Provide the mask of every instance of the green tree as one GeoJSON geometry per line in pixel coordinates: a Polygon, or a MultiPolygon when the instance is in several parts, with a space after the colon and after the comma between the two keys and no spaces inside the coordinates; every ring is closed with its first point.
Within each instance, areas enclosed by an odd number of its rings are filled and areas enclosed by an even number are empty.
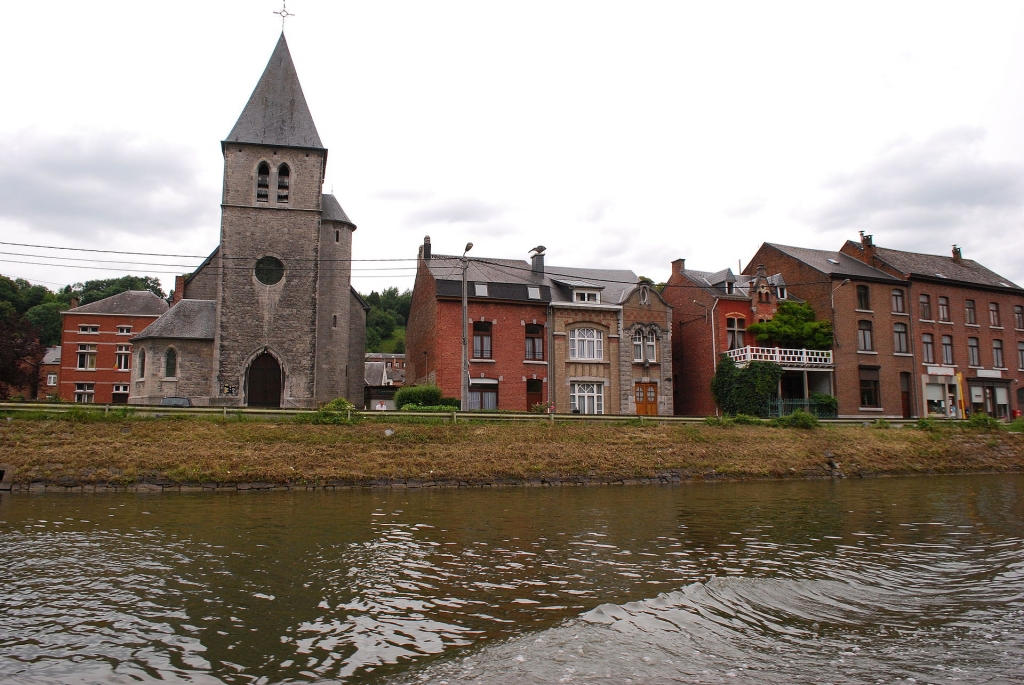
{"type": "Polygon", "coordinates": [[[367,316],[367,329],[373,328],[381,339],[390,337],[393,333],[396,326],[396,322],[394,314],[377,306],[372,306],[367,316]]]}
{"type": "Polygon", "coordinates": [[[376,329],[368,327],[367,326],[365,344],[365,351],[370,352],[380,352],[381,340],[380,336],[376,329]]]}
{"type": "Polygon", "coordinates": [[[831,348],[833,344],[833,331],[830,321],[817,321],[812,307],[808,303],[781,302],[773,318],[763,323],[750,324],[747,328],[747,332],[753,335],[758,343],[788,348],[822,350],[831,348]]]}
{"type": "Polygon", "coordinates": [[[148,290],[162,298],[168,297],[160,286],[159,280],[153,277],[128,275],[118,278],[94,280],[75,284],[69,288],[71,295],[79,297],[80,305],[86,304],[130,290],[148,290]]]}
{"type": "Polygon", "coordinates": [[[67,305],[55,300],[35,305],[23,315],[37,330],[40,343],[45,347],[51,347],[61,344],[62,332],[62,316],[61,312],[65,310],[67,305]]]}
{"type": "Polygon", "coordinates": [[[36,365],[42,356],[43,350],[37,339],[34,328],[15,308],[10,302],[0,300],[0,399],[8,399],[11,389],[34,385],[37,369],[36,365]]]}
{"type": "Polygon", "coordinates": [[[405,345],[404,338],[396,342],[394,349],[394,354],[405,354],[405,345]]]}

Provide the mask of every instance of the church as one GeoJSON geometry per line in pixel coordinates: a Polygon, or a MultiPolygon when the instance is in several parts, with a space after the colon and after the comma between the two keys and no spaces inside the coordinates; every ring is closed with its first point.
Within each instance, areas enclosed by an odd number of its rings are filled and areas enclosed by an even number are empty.
{"type": "Polygon", "coordinates": [[[351,286],[351,235],[356,228],[333,195],[322,193],[327,157],[307,104],[283,32],[268,64],[243,111],[222,145],[224,168],[220,244],[191,275],[178,277],[171,308],[132,338],[134,361],[130,403],[156,404],[166,397],[186,397],[196,406],[309,408],[342,396],[362,406],[365,334],[367,306],[351,286]]]}

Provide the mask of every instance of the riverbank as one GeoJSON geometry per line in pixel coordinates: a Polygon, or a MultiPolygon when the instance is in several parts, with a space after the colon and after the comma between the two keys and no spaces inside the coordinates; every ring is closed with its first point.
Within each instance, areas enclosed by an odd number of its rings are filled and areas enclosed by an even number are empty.
{"type": "Polygon", "coordinates": [[[285,422],[145,419],[86,422],[59,419],[15,420],[0,423],[0,461],[11,468],[10,481],[14,490],[214,490],[282,488],[532,486],[646,482],[659,483],[705,480],[866,477],[888,475],[1024,471],[1024,434],[951,427],[930,430],[831,426],[808,430],[745,426],[668,425],[660,426],[604,425],[380,423],[368,421],[351,425],[316,425],[285,422]]]}

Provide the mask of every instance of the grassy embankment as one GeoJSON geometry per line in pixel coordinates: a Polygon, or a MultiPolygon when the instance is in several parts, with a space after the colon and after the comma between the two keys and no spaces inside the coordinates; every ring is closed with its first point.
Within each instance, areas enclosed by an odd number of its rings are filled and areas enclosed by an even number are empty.
{"type": "Polygon", "coordinates": [[[1024,435],[1001,430],[983,430],[951,426],[923,430],[912,428],[821,427],[808,430],[750,426],[670,425],[660,426],[524,423],[516,424],[365,421],[351,425],[316,425],[292,422],[215,420],[201,418],[159,419],[133,417],[118,420],[16,419],[0,422],[0,462],[13,466],[15,483],[44,482],[63,485],[102,483],[233,483],[256,482],[296,485],[381,484],[409,481],[440,484],[583,481],[608,482],[637,479],[781,478],[830,476],[828,453],[845,476],[926,473],[950,473],[1024,470],[1024,435]]]}

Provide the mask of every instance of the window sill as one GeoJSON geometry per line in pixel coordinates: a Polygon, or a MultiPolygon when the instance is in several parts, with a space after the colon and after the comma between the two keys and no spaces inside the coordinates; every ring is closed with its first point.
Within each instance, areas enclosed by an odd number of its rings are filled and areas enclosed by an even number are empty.
{"type": "Polygon", "coordinates": [[[853,311],[860,313],[865,313],[874,314],[873,310],[865,309],[856,309],[853,311]]]}
{"type": "Polygon", "coordinates": [[[967,327],[978,328],[980,328],[980,324],[968,323],[963,324],[967,327]]]}
{"type": "Polygon", "coordinates": [[[161,379],[161,381],[168,382],[177,382],[178,379],[175,377],[165,377],[161,379]]]}
{"type": "Polygon", "coordinates": [[[857,354],[870,355],[878,355],[878,351],[859,350],[858,349],[857,354]]]}
{"type": "Polygon", "coordinates": [[[1004,327],[1002,326],[989,326],[990,329],[995,330],[1004,330],[1004,327]]]}
{"type": "Polygon", "coordinates": [[[77,371],[88,372],[95,372],[98,370],[94,368],[93,369],[83,368],[76,368],[73,370],[77,371]]]}
{"type": "Polygon", "coordinates": [[[980,366],[970,365],[969,364],[968,369],[975,369],[975,370],[979,369],[983,369],[986,367],[980,366]]]}
{"type": "Polygon", "coordinates": [[[492,358],[491,359],[483,358],[471,358],[469,363],[496,363],[496,360],[492,358]]]}
{"type": "Polygon", "coordinates": [[[1010,370],[1006,367],[993,367],[993,370],[1006,371],[1010,370]]]}
{"type": "Polygon", "coordinates": [[[547,366],[548,362],[544,360],[524,360],[522,364],[535,365],[543,365],[547,366]]]}
{"type": "Polygon", "coordinates": [[[921,323],[929,323],[933,324],[937,321],[933,319],[919,319],[920,324],[921,323]]]}
{"type": "Polygon", "coordinates": [[[911,353],[898,353],[894,352],[893,354],[894,356],[903,357],[912,357],[915,356],[911,353]]]}
{"type": "Polygon", "coordinates": [[[1014,330],[1019,333],[1024,333],[1024,329],[1020,328],[1015,328],[1014,330]]]}
{"type": "Polygon", "coordinates": [[[610,362],[602,359],[588,359],[570,358],[567,362],[573,363],[596,364],[610,364],[610,362]]]}
{"type": "Polygon", "coordinates": [[[893,311],[895,312],[891,312],[891,315],[896,316],[908,316],[910,315],[906,312],[899,312],[893,311]]]}
{"type": "Polygon", "coordinates": [[[884,411],[884,409],[880,407],[859,407],[859,411],[876,412],[880,412],[884,411]]]}

